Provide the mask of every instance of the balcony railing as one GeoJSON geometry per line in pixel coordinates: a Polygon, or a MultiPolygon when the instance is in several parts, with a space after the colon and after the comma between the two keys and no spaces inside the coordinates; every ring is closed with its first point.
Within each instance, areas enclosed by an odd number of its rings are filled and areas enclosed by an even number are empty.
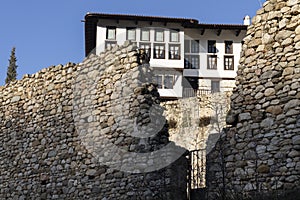
{"type": "Polygon", "coordinates": [[[185,98],[199,96],[206,95],[218,92],[220,91],[216,91],[207,89],[199,89],[187,88],[183,88],[183,97],[185,98]]]}

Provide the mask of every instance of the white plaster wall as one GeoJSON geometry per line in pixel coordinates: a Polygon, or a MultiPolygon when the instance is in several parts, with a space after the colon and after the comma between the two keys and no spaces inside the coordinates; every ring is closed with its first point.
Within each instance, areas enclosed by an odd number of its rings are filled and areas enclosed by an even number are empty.
{"type": "MultiPolygon", "coordinates": [[[[152,44],[156,43],[154,40],[155,30],[156,26],[149,27],[150,29],[150,40],[152,52],[151,54],[150,65],[154,67],[167,68],[179,68],[183,69],[184,67],[184,32],[182,31],[179,32],[179,35],[181,47],[180,49],[181,51],[181,59],[179,60],[172,60],[168,59],[168,56],[169,44],[179,44],[177,43],[169,42],[170,40],[170,34],[169,29],[165,28],[164,33],[164,37],[165,51],[166,49],[165,55],[165,59],[154,59],[153,56],[154,45],[152,44]]],[[[99,24],[98,23],[97,30],[96,51],[97,54],[105,50],[106,30],[106,26],[99,26],[99,24]]],[[[126,40],[126,27],[129,27],[133,25],[131,23],[128,23],[123,25],[119,28],[116,28],[116,37],[117,43],[118,45],[122,45],[126,40]]],[[[140,42],[146,42],[147,44],[147,41],[140,41],[140,28],[136,28],[136,41],[138,46],[140,42]]],[[[114,26],[118,24],[110,24],[110,26],[114,26]]]]}
{"type": "MultiPolygon", "coordinates": [[[[169,30],[165,30],[165,45],[166,43],[165,49],[166,47],[165,59],[154,59],[153,56],[153,52],[152,55],[151,53],[152,57],[150,61],[150,65],[154,67],[174,68],[179,68],[183,69],[184,67],[184,32],[182,31],[179,32],[179,41],[181,45],[181,49],[180,47],[181,53],[181,59],[179,60],[172,60],[168,59],[168,56],[169,44],[179,44],[177,43],[169,42],[170,40],[170,34],[169,30]]],[[[154,38],[154,30],[155,29],[151,30],[151,35],[152,51],[153,49],[153,43],[155,43],[154,38]]]]}
{"type": "Polygon", "coordinates": [[[106,29],[105,27],[101,27],[97,26],[96,47],[96,54],[99,54],[105,50],[105,46],[106,34],[106,29]]]}
{"type": "Polygon", "coordinates": [[[136,39],[137,45],[139,45],[140,39],[140,27],[145,27],[150,28],[150,40],[152,52],[151,53],[150,66],[154,68],[175,71],[177,75],[178,77],[177,81],[175,82],[174,89],[158,89],[162,97],[182,97],[182,77],[199,77],[199,88],[202,89],[211,89],[211,79],[220,80],[221,91],[226,91],[231,90],[234,86],[235,80],[221,80],[223,78],[235,78],[240,57],[241,47],[241,42],[246,31],[242,31],[239,36],[236,36],[235,30],[222,30],[220,36],[217,35],[216,30],[206,30],[202,36],[201,34],[201,30],[195,29],[182,29],[181,25],[173,23],[164,24],[160,22],[142,22],[126,21],[122,20],[118,21],[114,20],[103,20],[98,23],[97,29],[96,50],[97,54],[105,50],[106,30],[106,26],[116,26],[116,36],[117,44],[122,45],[126,40],[126,27],[136,27],[136,39]],[[200,69],[184,69],[184,40],[193,38],[200,41],[199,45],[200,53],[199,52],[200,60],[200,69]],[[169,28],[176,28],[180,29],[179,35],[181,47],[181,60],[168,60],[168,54],[170,37],[169,28]],[[153,53],[155,28],[165,28],[164,43],[166,44],[165,48],[166,50],[165,59],[153,59],[153,53]],[[211,70],[207,69],[207,40],[216,40],[218,63],[217,70],[211,70]],[[234,66],[234,70],[224,70],[225,41],[227,40],[233,41],[234,66]],[[176,71],[174,69],[183,69],[183,72],[176,71]]]}
{"type": "Polygon", "coordinates": [[[231,90],[236,86],[235,84],[235,80],[221,80],[220,84],[221,92],[233,91],[231,90]]]}
{"type": "Polygon", "coordinates": [[[220,92],[223,92],[232,91],[232,90],[235,86],[235,80],[227,80],[211,79],[199,79],[199,89],[211,90],[211,81],[213,80],[217,80],[215,81],[219,80],[220,82],[220,92]]]}
{"type": "Polygon", "coordinates": [[[158,89],[158,91],[161,97],[182,97],[182,73],[178,71],[174,70],[164,69],[155,70],[155,67],[154,69],[154,74],[165,74],[174,75],[175,79],[174,80],[174,84],[173,89],[158,89]]]}
{"type": "Polygon", "coordinates": [[[195,40],[199,40],[200,46],[200,69],[184,69],[183,75],[186,76],[202,77],[217,78],[235,78],[237,69],[240,57],[241,48],[241,44],[243,37],[245,31],[241,32],[239,36],[236,36],[234,30],[223,30],[218,37],[215,30],[206,30],[202,36],[200,30],[195,30],[187,29],[185,32],[185,38],[190,40],[192,36],[195,40]],[[233,41],[234,68],[234,70],[224,70],[224,65],[225,45],[225,40],[233,41]],[[217,70],[207,69],[207,55],[217,55],[217,70]],[[207,53],[207,40],[216,40],[217,53],[213,54],[207,53]]]}

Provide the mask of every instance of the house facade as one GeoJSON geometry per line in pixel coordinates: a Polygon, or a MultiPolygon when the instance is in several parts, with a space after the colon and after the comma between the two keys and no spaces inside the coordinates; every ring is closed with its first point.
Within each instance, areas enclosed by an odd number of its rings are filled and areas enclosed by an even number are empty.
{"type": "Polygon", "coordinates": [[[195,19],[143,16],[93,13],[88,13],[85,17],[85,46],[86,56],[92,52],[98,54],[108,48],[110,48],[117,44],[121,45],[127,40],[131,40],[140,48],[145,49],[150,59],[150,65],[154,70],[154,81],[158,84],[159,92],[162,98],[167,99],[175,99],[185,97],[193,96],[200,92],[206,93],[225,91],[229,91],[233,88],[241,50],[242,40],[246,33],[247,25],[213,24],[203,24],[195,19]]]}

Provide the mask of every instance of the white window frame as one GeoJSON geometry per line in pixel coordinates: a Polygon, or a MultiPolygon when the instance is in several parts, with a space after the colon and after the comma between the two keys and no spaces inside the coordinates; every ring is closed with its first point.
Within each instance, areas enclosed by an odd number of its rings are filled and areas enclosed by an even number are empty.
{"type": "Polygon", "coordinates": [[[151,57],[151,43],[149,42],[150,43],[145,42],[141,42],[140,41],[139,46],[142,50],[143,48],[145,52],[150,59],[151,57]]]}
{"type": "Polygon", "coordinates": [[[165,38],[165,34],[163,29],[155,29],[155,39],[154,37],[155,42],[164,42],[165,38]]]}
{"type": "Polygon", "coordinates": [[[136,28],[127,28],[126,31],[126,38],[127,40],[136,41],[136,28]],[[132,32],[134,36],[131,38],[131,34],[132,32]]]}
{"type": "Polygon", "coordinates": [[[144,28],[143,30],[143,27],[140,31],[140,40],[143,41],[150,41],[150,29],[148,29],[144,28]],[[146,38],[142,37],[144,36],[148,36],[146,38]],[[148,35],[143,35],[146,34],[148,35]]]}
{"type": "Polygon", "coordinates": [[[116,27],[107,27],[106,32],[106,39],[109,40],[116,40],[116,27]]]}
{"type": "Polygon", "coordinates": [[[169,44],[169,59],[174,60],[180,60],[181,58],[181,51],[180,44],[169,44]]]}
{"type": "Polygon", "coordinates": [[[207,55],[207,69],[212,70],[217,70],[217,55],[207,55]]]}
{"type": "Polygon", "coordinates": [[[164,43],[155,43],[153,49],[153,58],[156,59],[165,59],[166,50],[165,45],[164,43]],[[161,48],[162,47],[164,48],[161,48]]]}
{"type": "Polygon", "coordinates": [[[117,46],[117,41],[106,40],[105,43],[105,49],[107,49],[109,47],[113,48],[116,44],[117,46]]]}
{"type": "Polygon", "coordinates": [[[154,75],[156,84],[158,85],[158,89],[174,89],[175,80],[175,76],[174,74],[170,74],[164,73],[166,74],[156,74],[154,75]],[[158,80],[159,78],[159,82],[158,80]]]}
{"type": "Polygon", "coordinates": [[[170,30],[170,42],[180,42],[180,37],[179,30],[170,30]],[[174,35],[175,38],[173,38],[174,35]]]}

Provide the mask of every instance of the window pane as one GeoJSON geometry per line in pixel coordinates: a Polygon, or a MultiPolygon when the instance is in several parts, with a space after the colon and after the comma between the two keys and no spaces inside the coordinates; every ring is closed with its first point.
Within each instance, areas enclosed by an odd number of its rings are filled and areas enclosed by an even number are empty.
{"type": "Polygon", "coordinates": [[[153,54],[154,53],[153,57],[157,59],[164,59],[165,57],[165,45],[163,44],[154,44],[154,50],[153,54]]]}
{"type": "Polygon", "coordinates": [[[191,57],[191,62],[190,60],[191,68],[194,69],[199,69],[199,56],[194,55],[192,56],[191,57]]]}
{"type": "Polygon", "coordinates": [[[141,32],[141,40],[144,41],[150,41],[150,30],[142,29],[141,32]]]}
{"type": "Polygon", "coordinates": [[[179,32],[175,30],[171,30],[170,33],[170,41],[173,42],[179,42],[179,32]]]}
{"type": "Polygon", "coordinates": [[[234,70],[234,56],[224,56],[224,69],[227,70],[234,70]]]}
{"type": "Polygon", "coordinates": [[[208,40],[208,53],[216,53],[216,41],[214,40],[208,40]]]}
{"type": "Polygon", "coordinates": [[[169,45],[169,59],[180,59],[180,45],[169,45]]]}
{"type": "Polygon", "coordinates": [[[225,53],[228,54],[232,54],[233,52],[233,41],[225,41],[225,53]]]}
{"type": "Polygon", "coordinates": [[[164,31],[162,30],[155,30],[155,41],[162,42],[164,41],[164,31]]]}
{"type": "Polygon", "coordinates": [[[116,41],[105,41],[105,49],[106,49],[110,47],[110,48],[114,47],[117,43],[116,41]]]}
{"type": "Polygon", "coordinates": [[[115,40],[116,38],[116,29],[114,28],[107,28],[107,38],[105,39],[115,40]]]}
{"type": "Polygon", "coordinates": [[[171,75],[165,75],[164,78],[164,89],[173,89],[173,76],[171,75]]]}
{"type": "Polygon", "coordinates": [[[140,48],[145,50],[145,53],[149,56],[147,57],[151,58],[151,44],[149,43],[140,43],[140,48]]]}
{"type": "Polygon", "coordinates": [[[127,29],[127,40],[130,40],[135,41],[136,39],[136,30],[134,29],[127,29]]]}
{"type": "Polygon", "coordinates": [[[184,40],[184,49],[185,53],[190,53],[190,40],[184,40]]]}
{"type": "Polygon", "coordinates": [[[215,55],[208,55],[208,64],[207,68],[210,69],[217,69],[217,56],[215,55]]]}
{"type": "Polygon", "coordinates": [[[191,65],[190,62],[190,56],[186,55],[184,61],[184,67],[185,69],[189,69],[191,65]]]}
{"type": "Polygon", "coordinates": [[[158,89],[162,89],[162,84],[163,86],[162,81],[162,75],[155,75],[155,80],[154,80],[155,82],[158,86],[157,85],[158,89]]]}
{"type": "Polygon", "coordinates": [[[191,43],[191,53],[199,53],[199,40],[192,40],[191,43]]]}

